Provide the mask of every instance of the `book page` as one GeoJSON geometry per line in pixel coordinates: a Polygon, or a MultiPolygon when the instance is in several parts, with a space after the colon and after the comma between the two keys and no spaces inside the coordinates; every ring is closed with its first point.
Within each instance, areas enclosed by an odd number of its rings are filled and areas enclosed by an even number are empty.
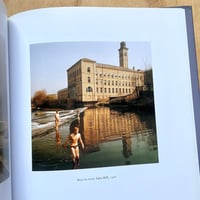
{"type": "Polygon", "coordinates": [[[197,200],[200,196],[199,188],[200,184],[198,154],[192,90],[185,13],[184,9],[143,9],[121,8],[51,8],[27,12],[14,16],[9,19],[11,90],[12,147],[13,161],[14,196],[16,200],[68,198],[106,199],[111,198],[123,199],[132,197],[140,200],[150,199],[187,199],[197,200]]]}
{"type": "Polygon", "coordinates": [[[7,40],[8,36],[7,27],[7,21],[6,10],[1,1],[0,3],[0,28],[1,26],[0,33],[0,86],[0,189],[1,199],[4,200],[10,200],[11,198],[11,183],[10,162],[10,145],[9,124],[9,107],[8,109],[9,104],[8,91],[9,93],[8,74],[8,54],[7,56],[8,50],[8,45],[7,40]]]}

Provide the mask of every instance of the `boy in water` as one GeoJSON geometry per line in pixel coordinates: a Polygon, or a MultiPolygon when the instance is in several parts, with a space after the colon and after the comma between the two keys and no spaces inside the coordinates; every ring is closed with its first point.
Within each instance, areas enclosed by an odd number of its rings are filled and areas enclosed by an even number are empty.
{"type": "Polygon", "coordinates": [[[70,148],[72,156],[73,167],[71,168],[75,169],[78,168],[79,164],[79,145],[78,147],[79,141],[81,145],[84,150],[84,144],[82,140],[81,136],[79,132],[79,128],[77,127],[75,127],[74,130],[74,132],[69,135],[66,140],[63,146],[65,149],[69,141],[70,145],[70,148]]]}
{"type": "Polygon", "coordinates": [[[57,131],[60,124],[60,118],[59,113],[56,109],[55,120],[55,127],[57,131]]]}

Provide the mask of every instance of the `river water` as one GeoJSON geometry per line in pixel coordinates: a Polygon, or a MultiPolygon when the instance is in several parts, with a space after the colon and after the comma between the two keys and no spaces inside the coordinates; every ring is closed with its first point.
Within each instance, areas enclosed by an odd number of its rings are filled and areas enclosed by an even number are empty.
{"type": "MultiPolygon", "coordinates": [[[[79,126],[81,135],[85,145],[85,149],[80,151],[80,168],[93,168],[114,166],[131,165],[137,164],[158,163],[158,153],[156,132],[155,117],[153,113],[138,112],[112,109],[108,107],[100,107],[98,108],[90,108],[81,113],[79,121],[77,117],[76,111],[64,111],[60,112],[60,116],[62,123],[57,131],[55,128],[50,130],[47,134],[40,137],[34,137],[32,141],[32,151],[33,171],[60,170],[72,169],[71,157],[69,148],[64,149],[62,146],[66,138],[74,126],[79,126]]],[[[55,112],[45,112],[45,114],[41,116],[32,115],[32,129],[37,131],[38,128],[52,126],[54,122],[54,116],[55,112]]]]}

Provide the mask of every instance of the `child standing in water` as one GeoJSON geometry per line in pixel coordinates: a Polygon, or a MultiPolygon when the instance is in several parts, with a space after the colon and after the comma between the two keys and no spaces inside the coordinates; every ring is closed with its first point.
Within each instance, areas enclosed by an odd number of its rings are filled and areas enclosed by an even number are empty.
{"type": "Polygon", "coordinates": [[[55,120],[55,129],[58,130],[60,122],[60,118],[59,113],[56,109],[55,120]]]}
{"type": "Polygon", "coordinates": [[[83,150],[84,148],[84,144],[82,140],[81,135],[79,132],[79,128],[77,127],[74,128],[74,129],[74,132],[69,134],[69,135],[66,140],[63,146],[65,149],[68,143],[70,143],[70,148],[72,156],[73,167],[71,168],[75,169],[78,168],[79,164],[79,141],[82,147],[83,150]]]}

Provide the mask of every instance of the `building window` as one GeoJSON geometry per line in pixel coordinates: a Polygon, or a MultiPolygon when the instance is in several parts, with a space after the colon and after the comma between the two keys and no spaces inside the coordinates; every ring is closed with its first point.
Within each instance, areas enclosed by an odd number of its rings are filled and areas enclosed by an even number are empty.
{"type": "Polygon", "coordinates": [[[92,92],[92,86],[91,88],[90,86],[86,88],[86,92],[92,92]]]}
{"type": "Polygon", "coordinates": [[[88,78],[88,83],[92,82],[91,81],[91,78],[89,76],[88,78]]]}
{"type": "Polygon", "coordinates": [[[87,68],[87,69],[88,74],[89,73],[91,72],[90,67],[87,68]]]}

